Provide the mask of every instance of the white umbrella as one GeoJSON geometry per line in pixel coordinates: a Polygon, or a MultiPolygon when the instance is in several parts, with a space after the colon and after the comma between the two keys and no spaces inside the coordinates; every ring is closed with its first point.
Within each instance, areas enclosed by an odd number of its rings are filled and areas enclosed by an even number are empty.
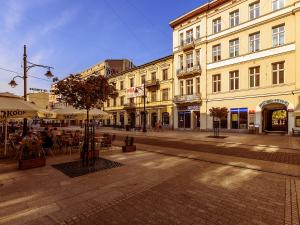
{"type": "Polygon", "coordinates": [[[6,124],[5,133],[5,149],[4,153],[6,156],[7,146],[7,122],[9,119],[22,118],[26,118],[36,116],[38,109],[35,105],[31,103],[26,101],[22,98],[13,94],[6,92],[4,93],[0,93],[0,120],[4,120],[6,124]]]}

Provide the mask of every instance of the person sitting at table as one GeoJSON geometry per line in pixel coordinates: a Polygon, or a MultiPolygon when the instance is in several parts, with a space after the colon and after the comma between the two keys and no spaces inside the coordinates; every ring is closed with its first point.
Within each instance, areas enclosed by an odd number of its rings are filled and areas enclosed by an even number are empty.
{"type": "MultiPolygon", "coordinates": [[[[46,131],[42,131],[44,132],[41,132],[42,145],[43,149],[48,151],[52,148],[53,144],[53,142],[51,138],[47,132],[46,131]]],[[[48,153],[47,151],[46,153],[48,153]]]]}

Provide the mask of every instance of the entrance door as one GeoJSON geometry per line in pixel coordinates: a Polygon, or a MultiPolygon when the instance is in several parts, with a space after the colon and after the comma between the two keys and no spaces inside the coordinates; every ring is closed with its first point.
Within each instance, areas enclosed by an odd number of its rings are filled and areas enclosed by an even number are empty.
{"type": "Polygon", "coordinates": [[[265,106],[262,113],[263,119],[263,130],[266,131],[282,131],[287,132],[288,130],[288,113],[285,105],[277,104],[270,104],[265,106]]]}
{"type": "Polygon", "coordinates": [[[155,127],[155,126],[157,122],[157,113],[152,113],[151,116],[151,126],[154,127],[155,127]]]}
{"type": "Polygon", "coordinates": [[[191,112],[189,111],[184,111],[182,112],[178,112],[178,127],[181,128],[187,128],[187,129],[191,128],[191,112]]]}

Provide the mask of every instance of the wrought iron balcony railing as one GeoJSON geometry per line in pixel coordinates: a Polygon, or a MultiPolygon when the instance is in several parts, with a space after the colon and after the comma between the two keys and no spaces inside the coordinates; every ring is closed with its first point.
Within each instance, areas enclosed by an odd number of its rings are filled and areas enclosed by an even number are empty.
{"type": "Polygon", "coordinates": [[[134,103],[125,103],[124,106],[125,109],[134,108],[136,107],[136,104],[134,103]]]}
{"type": "Polygon", "coordinates": [[[201,66],[199,65],[195,65],[191,67],[185,67],[181,69],[178,69],[177,72],[177,77],[182,77],[188,75],[194,75],[192,74],[196,75],[201,74],[201,66]]]}
{"type": "Polygon", "coordinates": [[[152,79],[147,81],[146,80],[145,86],[148,87],[159,86],[159,80],[157,79],[152,79]]]}
{"type": "Polygon", "coordinates": [[[174,100],[173,98],[174,103],[179,103],[194,102],[200,102],[201,100],[201,94],[193,94],[191,95],[180,95],[174,96],[174,100]]]}

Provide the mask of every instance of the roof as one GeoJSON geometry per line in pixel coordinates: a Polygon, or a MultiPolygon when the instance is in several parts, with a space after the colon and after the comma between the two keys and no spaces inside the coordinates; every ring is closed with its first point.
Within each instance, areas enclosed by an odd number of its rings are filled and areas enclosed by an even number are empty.
{"type": "Polygon", "coordinates": [[[129,72],[134,71],[138,69],[140,69],[148,66],[153,65],[160,62],[170,59],[174,58],[173,57],[173,54],[166,56],[149,62],[135,67],[124,71],[119,73],[114,74],[111,76],[108,77],[110,78],[117,77],[129,72]]]}
{"type": "Polygon", "coordinates": [[[202,13],[207,12],[225,3],[231,1],[229,0],[215,0],[213,1],[200,6],[197,8],[175,19],[170,22],[169,25],[173,28],[186,21],[202,13]]]}

